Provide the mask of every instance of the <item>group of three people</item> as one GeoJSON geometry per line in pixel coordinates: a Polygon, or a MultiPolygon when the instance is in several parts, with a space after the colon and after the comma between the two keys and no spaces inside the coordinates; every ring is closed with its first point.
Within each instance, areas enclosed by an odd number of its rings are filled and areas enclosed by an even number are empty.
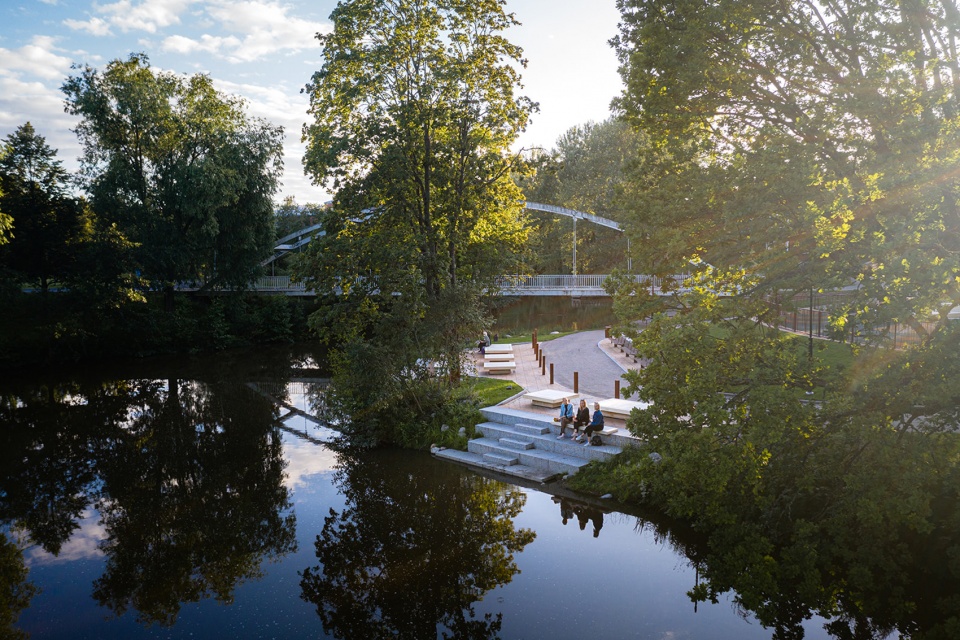
{"type": "Polygon", "coordinates": [[[594,403],[594,412],[591,418],[586,400],[580,399],[579,408],[574,416],[573,405],[569,402],[569,398],[564,397],[560,407],[560,415],[559,419],[560,429],[559,439],[566,438],[565,433],[568,426],[572,428],[571,438],[583,442],[585,446],[589,445],[591,437],[594,433],[602,430],[604,426],[604,418],[598,401],[594,403]],[[584,437],[580,438],[580,428],[584,428],[584,437]]]}

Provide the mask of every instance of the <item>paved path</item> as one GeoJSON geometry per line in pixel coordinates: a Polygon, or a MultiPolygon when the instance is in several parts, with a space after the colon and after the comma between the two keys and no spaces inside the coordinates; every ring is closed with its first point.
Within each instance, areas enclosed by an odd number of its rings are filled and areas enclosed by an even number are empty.
{"type": "MultiPolygon", "coordinates": [[[[548,363],[554,363],[555,382],[573,390],[573,372],[578,372],[579,389],[581,396],[592,396],[596,398],[612,398],[615,393],[615,381],[620,380],[621,386],[625,387],[627,382],[620,378],[626,369],[611,358],[605,350],[599,346],[605,339],[603,330],[597,331],[584,331],[541,343],[542,350],[548,363]]],[[[622,393],[621,398],[627,399],[622,393]]]]}
{"type": "MultiPolygon", "coordinates": [[[[581,332],[540,343],[547,365],[545,369],[540,365],[530,342],[514,344],[516,369],[512,374],[490,376],[514,381],[523,392],[552,389],[568,392],[573,390],[573,371],[578,372],[579,395],[590,402],[614,397],[615,381],[621,379],[621,387],[626,386],[621,376],[629,368],[636,368],[640,366],[618,351],[605,336],[602,330],[581,332]],[[554,363],[554,383],[550,385],[549,366],[554,363]]],[[[554,414],[557,410],[534,407],[522,394],[504,403],[507,407],[536,412],[554,414]]],[[[482,369],[482,357],[474,353],[474,363],[482,369]]],[[[622,421],[611,419],[614,424],[622,421]]],[[[490,374],[477,373],[483,376],[490,374]]]]}

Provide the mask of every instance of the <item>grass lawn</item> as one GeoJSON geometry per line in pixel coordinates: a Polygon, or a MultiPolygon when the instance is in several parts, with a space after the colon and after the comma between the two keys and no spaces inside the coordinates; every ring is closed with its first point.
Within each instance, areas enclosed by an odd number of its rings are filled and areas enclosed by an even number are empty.
{"type": "MultiPolygon", "coordinates": [[[[532,332],[514,333],[501,335],[499,339],[493,342],[496,344],[532,344],[532,332]]],[[[580,332],[571,330],[555,333],[557,334],[543,333],[538,333],[538,342],[544,342],[558,338],[580,332]]]]}
{"type": "Polygon", "coordinates": [[[512,396],[523,390],[517,383],[510,380],[505,380],[482,377],[466,377],[463,383],[465,386],[469,385],[480,399],[480,406],[483,407],[493,406],[512,396]]]}

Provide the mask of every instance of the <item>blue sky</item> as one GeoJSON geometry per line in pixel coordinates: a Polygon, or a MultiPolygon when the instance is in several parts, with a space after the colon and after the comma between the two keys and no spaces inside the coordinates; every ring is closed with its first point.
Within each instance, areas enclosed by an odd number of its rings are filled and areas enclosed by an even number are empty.
{"type": "MultiPolygon", "coordinates": [[[[71,130],[77,122],[63,111],[62,84],[74,63],[101,68],[112,59],[125,58],[132,52],[146,52],[154,68],[189,74],[208,73],[220,91],[245,97],[249,114],[285,127],[285,172],[278,200],[289,195],[301,202],[325,202],[331,196],[302,173],[300,131],[306,117],[307,102],[300,90],[319,67],[322,53],[314,34],[330,30],[329,16],[336,0],[240,0],[7,0],[0,9],[0,136],[4,138],[29,120],[70,170],[76,169],[79,146],[71,130]]],[[[606,41],[616,34],[619,17],[615,0],[508,0],[507,7],[523,25],[509,30],[508,39],[523,47],[529,65],[524,74],[524,93],[541,105],[519,145],[553,147],[558,137],[571,126],[608,117],[610,101],[621,89],[616,57],[606,41]]]]}

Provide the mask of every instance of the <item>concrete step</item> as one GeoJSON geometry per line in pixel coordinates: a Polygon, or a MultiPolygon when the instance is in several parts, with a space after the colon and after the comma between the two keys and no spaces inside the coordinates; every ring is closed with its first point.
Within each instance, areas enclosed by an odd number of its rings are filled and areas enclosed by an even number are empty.
{"type": "Polygon", "coordinates": [[[518,433],[531,436],[548,434],[551,430],[550,426],[526,423],[517,423],[512,425],[512,428],[518,433]]]}
{"type": "MultiPolygon", "coordinates": [[[[552,415],[540,414],[532,412],[496,406],[480,409],[488,423],[496,423],[510,425],[519,423],[536,427],[548,427],[554,436],[559,435],[559,424],[552,421],[552,415]]],[[[603,436],[604,445],[616,447],[620,449],[637,445],[640,441],[630,434],[622,421],[608,421],[607,427],[614,427],[618,430],[613,434],[603,436]]]]}
{"type": "Polygon", "coordinates": [[[494,464],[499,464],[505,466],[511,466],[519,464],[519,460],[518,457],[497,453],[491,453],[493,452],[483,454],[484,460],[494,464]]]}
{"type": "Polygon", "coordinates": [[[499,440],[500,444],[509,448],[523,450],[531,449],[535,448],[535,444],[531,441],[518,439],[513,437],[501,437],[499,440]]]}
{"type": "Polygon", "coordinates": [[[587,460],[607,460],[620,453],[623,448],[610,444],[598,447],[585,447],[569,438],[557,439],[559,430],[538,435],[517,435],[515,428],[508,425],[494,422],[486,422],[477,425],[478,432],[482,434],[484,438],[501,441],[506,440],[515,440],[529,442],[531,446],[522,447],[525,449],[535,449],[587,460]]]}
{"type": "MultiPolygon", "coordinates": [[[[468,451],[493,461],[487,456],[515,457],[518,464],[556,474],[573,474],[589,462],[591,458],[587,456],[568,455],[557,451],[550,451],[537,448],[523,451],[503,450],[498,441],[488,438],[478,438],[468,442],[468,451]]],[[[583,453],[581,450],[571,453],[583,453]]],[[[581,446],[580,449],[588,449],[581,446]]]]}
{"type": "Polygon", "coordinates": [[[519,464],[507,467],[487,461],[481,456],[471,452],[454,449],[443,449],[434,453],[436,457],[475,467],[507,474],[514,477],[537,483],[549,482],[557,478],[560,474],[519,464]]]}
{"type": "Polygon", "coordinates": [[[593,460],[606,461],[619,454],[624,446],[634,446],[638,441],[621,428],[617,433],[603,436],[604,446],[585,446],[568,438],[558,439],[559,425],[552,420],[552,416],[501,407],[488,407],[481,410],[486,421],[477,425],[477,431],[482,436],[469,441],[467,452],[445,448],[434,453],[438,457],[536,482],[547,482],[567,474],[571,475],[593,460]]]}

